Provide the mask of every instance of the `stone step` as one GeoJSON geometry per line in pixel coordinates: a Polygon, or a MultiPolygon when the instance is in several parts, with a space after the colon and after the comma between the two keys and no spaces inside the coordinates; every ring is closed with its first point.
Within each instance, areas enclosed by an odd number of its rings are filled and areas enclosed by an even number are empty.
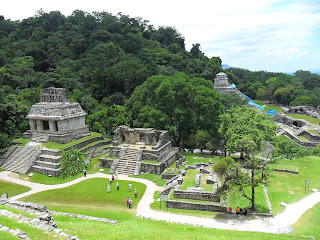
{"type": "Polygon", "coordinates": [[[59,169],[61,165],[60,163],[56,163],[41,161],[35,161],[35,165],[33,166],[36,166],[48,168],[55,169],[59,169]]]}
{"type": "Polygon", "coordinates": [[[45,149],[42,149],[41,152],[42,155],[44,155],[57,156],[61,154],[62,152],[63,151],[59,150],[45,149]]]}
{"type": "Polygon", "coordinates": [[[62,158],[62,156],[57,156],[47,155],[41,154],[39,157],[39,161],[50,162],[55,163],[59,163],[62,158]]]}
{"type": "Polygon", "coordinates": [[[62,169],[55,169],[43,167],[37,166],[33,166],[32,169],[33,172],[37,172],[42,174],[49,175],[57,177],[60,173],[60,170],[62,169]]]}

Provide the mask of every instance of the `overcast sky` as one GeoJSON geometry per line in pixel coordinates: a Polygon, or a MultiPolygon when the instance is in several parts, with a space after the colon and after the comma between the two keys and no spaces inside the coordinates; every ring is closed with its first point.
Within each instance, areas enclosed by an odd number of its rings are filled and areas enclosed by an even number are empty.
{"type": "Polygon", "coordinates": [[[199,0],[195,1],[185,0],[163,0],[159,1],[145,0],[110,0],[57,0],[51,1],[41,0],[8,0],[1,3],[0,12],[6,19],[19,20],[35,15],[37,10],[41,8],[46,11],[58,10],[65,15],[70,15],[76,8],[87,12],[98,11],[106,11],[114,15],[121,12],[132,17],[140,17],[156,27],[161,26],[174,26],[185,38],[186,47],[189,51],[193,43],[200,43],[202,51],[209,57],[220,56],[224,64],[231,66],[245,68],[252,70],[264,70],[276,72],[293,72],[297,70],[320,70],[320,0],[199,0]]]}

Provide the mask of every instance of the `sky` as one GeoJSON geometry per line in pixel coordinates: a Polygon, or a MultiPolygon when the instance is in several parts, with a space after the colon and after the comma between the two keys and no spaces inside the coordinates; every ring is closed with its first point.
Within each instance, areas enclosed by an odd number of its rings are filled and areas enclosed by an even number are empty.
{"type": "Polygon", "coordinates": [[[297,70],[308,70],[320,72],[320,0],[199,0],[195,1],[185,0],[163,0],[159,1],[143,0],[92,0],[88,1],[78,0],[57,0],[53,1],[35,0],[10,0],[1,4],[0,12],[6,19],[21,20],[35,15],[38,10],[42,9],[47,12],[57,10],[66,16],[70,15],[74,10],[79,9],[90,13],[94,11],[106,11],[115,15],[120,12],[131,17],[140,17],[156,27],[163,26],[175,27],[181,35],[185,37],[186,49],[190,50],[192,44],[200,43],[201,49],[209,58],[218,56],[222,59],[222,63],[233,67],[246,68],[252,71],[265,70],[265,71],[293,73],[297,70]]]}

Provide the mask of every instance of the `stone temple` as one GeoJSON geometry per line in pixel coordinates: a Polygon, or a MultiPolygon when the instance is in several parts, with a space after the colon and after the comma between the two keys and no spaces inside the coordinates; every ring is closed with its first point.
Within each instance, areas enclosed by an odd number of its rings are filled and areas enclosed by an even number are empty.
{"type": "Polygon", "coordinates": [[[29,114],[25,118],[29,120],[30,129],[22,135],[25,138],[31,138],[32,141],[41,142],[46,142],[51,141],[59,143],[66,143],[78,138],[85,136],[90,135],[89,128],[85,124],[85,118],[86,114],[82,109],[79,103],[70,102],[66,98],[66,93],[64,88],[48,88],[40,90],[40,102],[33,105],[30,110],[29,114]]]}
{"type": "Polygon", "coordinates": [[[214,80],[214,89],[218,91],[220,93],[230,93],[235,91],[235,89],[231,87],[231,86],[228,81],[228,78],[226,74],[222,72],[221,72],[217,74],[214,80]]]}
{"type": "Polygon", "coordinates": [[[112,159],[107,157],[99,158],[100,166],[110,168],[110,172],[116,173],[116,171],[120,174],[133,175],[131,174],[138,175],[142,173],[152,173],[160,175],[167,167],[171,166],[174,162],[178,162],[182,163],[185,159],[178,151],[176,148],[172,147],[172,143],[169,139],[168,131],[158,130],[151,128],[130,128],[126,126],[119,126],[115,131],[113,145],[109,147],[110,150],[109,157],[113,157],[112,159]],[[118,159],[114,159],[115,156],[118,159]]]}

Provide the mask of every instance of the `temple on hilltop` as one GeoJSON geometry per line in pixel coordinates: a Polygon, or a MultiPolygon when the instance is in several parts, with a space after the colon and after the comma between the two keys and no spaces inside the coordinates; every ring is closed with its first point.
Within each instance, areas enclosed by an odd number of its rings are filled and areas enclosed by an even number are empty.
{"type": "Polygon", "coordinates": [[[235,91],[235,89],[231,87],[230,83],[228,82],[228,78],[226,74],[222,72],[221,72],[217,74],[214,80],[214,89],[218,91],[216,92],[223,93],[230,93],[235,91]]]}
{"type": "Polygon", "coordinates": [[[90,135],[89,127],[85,125],[85,118],[86,114],[82,109],[79,103],[70,102],[70,101],[66,99],[66,93],[64,88],[51,88],[40,89],[40,102],[33,105],[32,106],[29,113],[26,117],[29,121],[30,129],[22,135],[25,138],[31,138],[32,141],[41,142],[46,142],[51,141],[59,143],[66,143],[78,138],[90,135]]]}

